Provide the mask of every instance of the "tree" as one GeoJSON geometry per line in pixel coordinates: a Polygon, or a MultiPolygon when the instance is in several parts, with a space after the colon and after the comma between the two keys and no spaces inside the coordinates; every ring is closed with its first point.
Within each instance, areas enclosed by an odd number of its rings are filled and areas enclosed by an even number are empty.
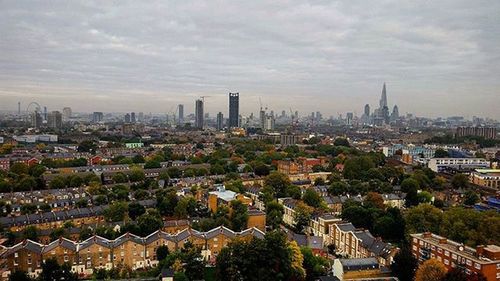
{"type": "Polygon", "coordinates": [[[235,231],[240,231],[244,229],[246,229],[247,225],[248,217],[248,210],[247,206],[240,201],[238,200],[233,200],[231,203],[232,212],[231,217],[231,222],[232,230],[235,231]]]}
{"type": "Polygon", "coordinates": [[[455,267],[455,268],[450,269],[441,280],[442,281],[466,281],[470,280],[468,277],[468,276],[464,271],[460,269],[455,267]]]}
{"type": "Polygon", "coordinates": [[[312,188],[308,188],[305,192],[303,196],[303,201],[308,205],[314,208],[318,208],[320,205],[322,201],[322,200],[319,194],[312,188]]]}
{"type": "Polygon", "coordinates": [[[404,192],[408,192],[411,190],[418,190],[420,187],[418,181],[413,178],[406,178],[408,179],[403,180],[401,184],[401,190],[404,192]]]}
{"type": "Polygon", "coordinates": [[[104,217],[108,222],[112,222],[123,221],[128,212],[128,206],[126,202],[114,202],[113,204],[109,205],[107,209],[104,210],[104,217]]]}
{"type": "Polygon", "coordinates": [[[469,180],[467,176],[467,175],[459,173],[459,174],[454,175],[451,181],[452,186],[456,189],[465,188],[468,186],[468,182],[469,180]]]}
{"type": "Polygon", "coordinates": [[[266,176],[270,174],[270,170],[268,166],[267,165],[263,163],[260,163],[256,165],[254,169],[254,173],[258,176],[266,176]]]}
{"type": "Polygon", "coordinates": [[[336,138],[334,142],[334,146],[339,146],[350,147],[349,141],[347,139],[343,138],[336,138]]]}
{"type": "Polygon", "coordinates": [[[10,275],[8,280],[11,281],[33,281],[33,279],[32,279],[28,276],[27,272],[19,270],[16,270],[10,275]]]}
{"type": "Polygon", "coordinates": [[[303,233],[304,229],[309,223],[311,216],[313,212],[313,208],[301,202],[300,202],[298,203],[297,203],[293,217],[295,223],[293,227],[294,227],[295,232],[299,233],[303,233]]]}
{"type": "Polygon", "coordinates": [[[124,183],[128,182],[128,178],[127,177],[124,173],[120,172],[116,173],[112,176],[112,178],[113,182],[118,183],[124,183]]]}
{"type": "Polygon", "coordinates": [[[145,213],[146,211],[145,207],[140,204],[136,202],[133,202],[128,205],[128,214],[131,219],[134,220],[138,217],[145,213]]]}
{"type": "Polygon", "coordinates": [[[84,140],[86,141],[82,141],[78,146],[78,151],[81,152],[91,152],[96,150],[97,146],[93,141],[89,140],[84,140]]]}
{"type": "Polygon", "coordinates": [[[156,256],[158,261],[162,261],[163,260],[168,256],[170,252],[168,248],[168,246],[164,245],[160,245],[156,250],[156,256]]]}
{"type": "Polygon", "coordinates": [[[328,260],[320,256],[316,256],[309,247],[301,247],[301,251],[303,256],[303,266],[306,272],[306,281],[312,281],[317,280],[318,277],[326,275],[328,270],[329,266],[328,260]]]}
{"type": "Polygon", "coordinates": [[[283,221],[284,208],[283,207],[280,203],[274,201],[270,201],[272,202],[267,203],[265,210],[266,210],[266,225],[270,227],[272,228],[270,229],[279,229],[280,226],[283,221]]]}
{"type": "Polygon", "coordinates": [[[443,218],[443,214],[441,210],[431,205],[427,204],[422,204],[411,208],[406,211],[405,217],[406,225],[409,233],[420,233],[428,231],[435,233],[439,233],[439,227],[441,222],[443,218]]]}
{"type": "Polygon", "coordinates": [[[39,231],[39,230],[36,226],[32,225],[31,226],[27,226],[24,230],[22,235],[23,239],[29,239],[36,242],[38,241],[39,231]]]}
{"type": "Polygon", "coordinates": [[[360,157],[354,157],[346,160],[344,167],[343,173],[345,178],[350,179],[367,179],[367,171],[375,167],[375,165],[371,158],[367,156],[362,156],[360,157]]]}
{"type": "Polygon", "coordinates": [[[147,213],[143,214],[137,218],[138,224],[137,224],[140,230],[141,234],[141,235],[146,236],[162,228],[163,226],[163,222],[161,217],[158,212],[154,213],[149,211],[147,213]]]}
{"type": "Polygon", "coordinates": [[[429,259],[420,265],[417,270],[415,276],[415,281],[441,281],[445,275],[447,270],[445,266],[440,262],[435,259],[429,259]]]}
{"type": "Polygon", "coordinates": [[[55,258],[51,258],[44,261],[42,265],[42,270],[38,279],[40,281],[54,281],[77,280],[77,274],[71,272],[71,267],[68,263],[64,263],[64,264],[60,266],[55,258]]]}
{"type": "Polygon", "coordinates": [[[36,189],[37,185],[37,182],[34,177],[30,176],[25,176],[18,182],[17,186],[17,190],[22,191],[26,191],[36,189]]]}
{"type": "Polygon", "coordinates": [[[27,164],[20,162],[16,162],[10,166],[10,172],[11,172],[18,175],[23,175],[21,174],[27,175],[29,172],[29,167],[27,164]]]}
{"type": "Polygon", "coordinates": [[[445,158],[449,157],[449,155],[448,151],[447,151],[443,149],[437,149],[434,154],[434,157],[437,158],[445,158]]]}
{"type": "Polygon", "coordinates": [[[137,182],[142,181],[145,179],[145,175],[143,170],[140,168],[133,168],[130,173],[129,176],[130,181],[133,182],[137,182]]]}
{"type": "Polygon", "coordinates": [[[303,280],[306,276],[306,272],[303,266],[304,261],[304,257],[300,247],[298,245],[296,241],[291,241],[289,244],[288,248],[290,249],[291,255],[291,260],[292,276],[293,276],[295,280],[303,280]]]}
{"type": "Polygon", "coordinates": [[[336,196],[347,193],[349,187],[346,183],[339,181],[333,181],[328,189],[328,193],[332,195],[336,196]]]}
{"type": "Polygon", "coordinates": [[[264,185],[271,188],[273,195],[274,198],[278,198],[285,197],[287,194],[287,189],[291,184],[290,179],[284,174],[277,172],[272,172],[265,178],[264,185]]]}
{"type": "Polygon", "coordinates": [[[369,208],[372,208],[385,209],[384,199],[383,198],[379,193],[373,192],[368,192],[364,200],[364,204],[369,208]]]}
{"type": "Polygon", "coordinates": [[[405,244],[398,253],[394,256],[394,262],[391,266],[391,270],[398,279],[402,281],[413,281],[418,263],[417,259],[413,255],[408,245],[405,244]]]}
{"type": "Polygon", "coordinates": [[[480,199],[476,192],[472,191],[473,190],[468,190],[467,192],[466,190],[464,204],[470,206],[475,204],[479,202],[480,200],[480,199]]]}
{"type": "Polygon", "coordinates": [[[169,176],[169,178],[180,178],[182,174],[181,170],[179,168],[175,167],[169,167],[167,170],[167,172],[169,176]]]}

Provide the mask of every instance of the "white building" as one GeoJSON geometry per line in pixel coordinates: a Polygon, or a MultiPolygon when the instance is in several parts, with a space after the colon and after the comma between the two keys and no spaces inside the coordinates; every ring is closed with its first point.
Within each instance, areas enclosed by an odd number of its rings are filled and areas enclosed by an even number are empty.
{"type": "Polygon", "coordinates": [[[480,168],[490,168],[490,163],[486,160],[482,158],[434,158],[429,160],[428,166],[432,171],[437,172],[441,172],[448,168],[462,170],[472,170],[480,168]]]}

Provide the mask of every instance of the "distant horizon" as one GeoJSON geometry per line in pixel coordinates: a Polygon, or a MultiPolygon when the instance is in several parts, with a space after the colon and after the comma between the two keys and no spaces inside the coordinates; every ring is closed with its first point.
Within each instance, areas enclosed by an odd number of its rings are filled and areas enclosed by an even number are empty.
{"type": "Polygon", "coordinates": [[[488,0],[481,4],[463,0],[431,2],[389,0],[384,2],[326,1],[311,2],[294,0],[288,2],[270,3],[266,1],[202,3],[191,1],[120,2],[116,3],[73,1],[62,4],[19,0],[0,3],[0,21],[3,27],[0,32],[0,110],[16,111],[19,100],[25,107],[34,100],[50,110],[60,110],[67,106],[78,112],[145,112],[170,113],[179,104],[185,104],[185,115],[194,112],[194,102],[200,96],[207,96],[204,109],[212,114],[220,112],[228,116],[228,92],[240,92],[240,114],[258,113],[260,103],[277,112],[299,111],[303,116],[319,110],[326,117],[352,112],[361,117],[365,104],[369,104],[372,111],[377,108],[383,82],[387,82],[387,98],[390,111],[397,104],[400,113],[432,118],[450,116],[479,117],[500,120],[500,34],[497,23],[500,12],[500,2],[488,0]]]}

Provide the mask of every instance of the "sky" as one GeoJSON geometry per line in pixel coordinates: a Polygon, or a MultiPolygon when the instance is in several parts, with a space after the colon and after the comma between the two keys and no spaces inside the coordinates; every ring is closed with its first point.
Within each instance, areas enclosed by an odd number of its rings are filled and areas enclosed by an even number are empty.
{"type": "Polygon", "coordinates": [[[378,105],[383,83],[387,82],[388,107],[398,104],[399,112],[431,117],[460,115],[466,117],[479,116],[500,119],[500,0],[450,0],[428,1],[423,0],[331,1],[279,1],[193,1],[189,0],[147,1],[46,1],[0,0],[0,110],[16,110],[20,100],[23,111],[30,102],[35,101],[51,110],[59,110],[68,105],[75,112],[174,112],[177,104],[185,104],[185,113],[194,112],[194,100],[205,95],[206,111],[228,113],[228,92],[240,92],[240,113],[258,112],[261,103],[276,112],[296,110],[305,115],[313,111],[321,111],[325,117],[352,112],[361,115],[366,102],[375,110],[378,105]]]}

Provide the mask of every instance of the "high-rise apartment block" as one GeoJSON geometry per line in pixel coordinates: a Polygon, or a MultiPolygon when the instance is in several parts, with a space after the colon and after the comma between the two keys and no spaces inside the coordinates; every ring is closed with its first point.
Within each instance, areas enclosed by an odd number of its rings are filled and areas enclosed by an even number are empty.
{"type": "Polygon", "coordinates": [[[221,112],[220,111],[217,115],[217,130],[221,131],[224,127],[223,120],[223,113],[221,112]]]}
{"type": "Polygon", "coordinates": [[[195,103],[195,127],[200,130],[203,129],[204,125],[204,105],[202,100],[201,99],[197,99],[195,103]]]}
{"type": "Polygon", "coordinates": [[[178,107],[178,123],[180,124],[184,123],[184,106],[183,104],[179,104],[178,107]]]}
{"type": "Polygon", "coordinates": [[[47,121],[47,126],[50,128],[57,129],[61,129],[62,127],[62,116],[61,112],[57,111],[53,111],[49,113],[48,112],[47,121]]]}
{"type": "Polygon", "coordinates": [[[103,112],[93,112],[92,118],[92,122],[95,123],[102,122],[104,118],[103,117],[103,112]]]}
{"type": "Polygon", "coordinates": [[[232,128],[237,127],[239,127],[239,93],[229,93],[229,114],[228,127],[232,128]]]}
{"type": "Polygon", "coordinates": [[[458,127],[456,130],[456,137],[474,136],[483,137],[486,139],[496,139],[497,133],[497,132],[496,128],[492,127],[458,127]]]}

